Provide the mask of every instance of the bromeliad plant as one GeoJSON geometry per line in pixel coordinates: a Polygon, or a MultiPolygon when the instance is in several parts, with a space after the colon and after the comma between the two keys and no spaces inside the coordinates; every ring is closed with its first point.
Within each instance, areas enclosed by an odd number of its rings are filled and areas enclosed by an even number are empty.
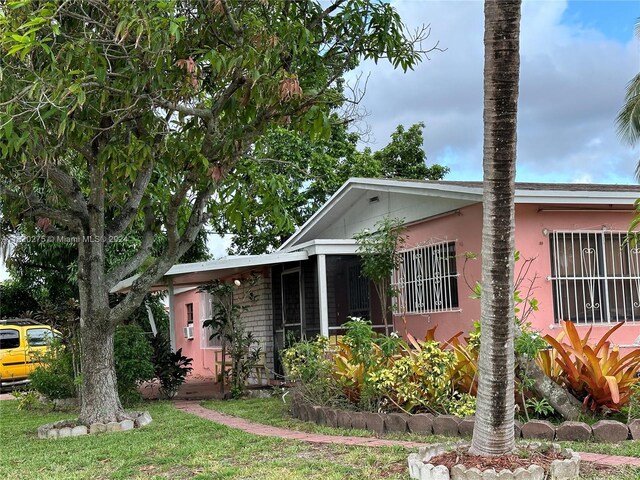
{"type": "Polygon", "coordinates": [[[636,349],[626,355],[621,355],[618,347],[614,347],[609,340],[612,334],[625,324],[620,323],[613,327],[595,344],[590,341],[591,327],[581,338],[574,324],[569,321],[560,323],[564,332],[557,338],[547,335],[543,338],[553,347],[554,352],[543,355],[544,360],[540,362],[545,369],[551,366],[551,355],[555,356],[555,361],[563,373],[558,375],[557,370],[550,370],[550,376],[558,378],[577,398],[583,401],[584,406],[594,412],[606,409],[617,411],[627,403],[638,380],[637,376],[640,371],[640,349],[636,349]],[[561,342],[564,337],[569,343],[561,342]]]}

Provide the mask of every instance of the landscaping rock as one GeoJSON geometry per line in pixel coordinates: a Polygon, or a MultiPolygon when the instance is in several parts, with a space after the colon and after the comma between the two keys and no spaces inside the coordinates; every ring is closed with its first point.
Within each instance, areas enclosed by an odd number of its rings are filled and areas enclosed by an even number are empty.
{"type": "Polygon", "coordinates": [[[624,424],[620,422],[612,420],[601,420],[592,425],[593,434],[596,441],[601,441],[614,443],[627,440],[629,433],[629,428],[624,424]]]}
{"type": "Polygon", "coordinates": [[[458,426],[459,435],[463,436],[468,437],[472,435],[475,422],[475,416],[469,416],[462,419],[458,426]]]}
{"type": "Polygon", "coordinates": [[[62,438],[71,436],[72,430],[70,427],[64,427],[59,429],[58,430],[58,437],[62,438]]]}
{"type": "Polygon", "coordinates": [[[109,432],[114,432],[121,431],[121,426],[119,422],[110,422],[106,424],[106,431],[109,432]]]}
{"type": "Polygon", "coordinates": [[[564,441],[586,441],[590,439],[592,434],[591,426],[583,422],[570,421],[566,421],[556,428],[556,439],[564,441]]]}
{"type": "Polygon", "coordinates": [[[385,423],[387,431],[392,432],[404,433],[408,431],[407,422],[408,415],[403,413],[391,413],[386,416],[385,423]]]}
{"type": "Polygon", "coordinates": [[[152,422],[152,418],[148,411],[145,411],[138,415],[135,420],[135,426],[138,427],[143,427],[151,423],[152,422]]]}
{"type": "Polygon", "coordinates": [[[640,419],[636,419],[629,423],[628,426],[633,440],[637,440],[640,439],[640,419]]]}
{"type": "Polygon", "coordinates": [[[433,419],[432,425],[433,433],[437,435],[456,436],[458,435],[459,424],[462,420],[458,417],[453,415],[439,415],[433,419]]]}
{"type": "Polygon", "coordinates": [[[90,425],[89,429],[89,433],[91,434],[98,433],[103,433],[107,431],[107,425],[103,423],[95,423],[90,425]]]}
{"type": "Polygon", "coordinates": [[[74,437],[78,436],[87,435],[88,431],[87,427],[83,425],[79,425],[71,429],[71,436],[75,436],[74,437]]]}
{"type": "Polygon", "coordinates": [[[38,438],[39,438],[43,439],[48,437],[49,430],[50,432],[52,428],[52,424],[45,424],[47,425],[40,426],[37,431],[38,433],[38,438]]]}
{"type": "Polygon", "coordinates": [[[363,413],[366,423],[366,429],[376,433],[381,434],[385,432],[385,419],[381,414],[375,413],[365,412],[367,413],[363,413]]]}
{"type": "Polygon", "coordinates": [[[366,430],[367,428],[365,415],[361,412],[351,412],[350,414],[351,420],[351,424],[353,429],[366,430]]]}
{"type": "Polygon", "coordinates": [[[348,429],[352,428],[352,412],[341,410],[337,410],[337,425],[339,428],[348,429]]]}
{"type": "Polygon", "coordinates": [[[325,413],[326,407],[324,407],[314,406],[314,420],[316,424],[321,425],[326,425],[326,417],[325,413]]]}
{"type": "Polygon", "coordinates": [[[328,408],[324,408],[325,421],[325,425],[329,427],[337,428],[338,426],[337,414],[337,410],[328,408]]]}
{"type": "Polygon", "coordinates": [[[531,420],[523,425],[521,430],[522,432],[522,437],[526,439],[536,438],[538,439],[553,440],[555,436],[555,428],[553,424],[547,421],[541,420],[531,420]]]}
{"type": "Polygon", "coordinates": [[[407,422],[409,430],[412,433],[429,435],[433,433],[432,427],[432,423],[434,416],[431,414],[416,414],[408,417],[407,422]]]}
{"type": "Polygon", "coordinates": [[[126,431],[134,429],[135,425],[133,420],[127,419],[120,422],[120,426],[122,431],[126,431]]]}
{"type": "Polygon", "coordinates": [[[307,421],[310,422],[317,423],[318,418],[317,417],[317,412],[316,408],[320,408],[310,405],[305,405],[305,409],[307,413],[307,421]]]}

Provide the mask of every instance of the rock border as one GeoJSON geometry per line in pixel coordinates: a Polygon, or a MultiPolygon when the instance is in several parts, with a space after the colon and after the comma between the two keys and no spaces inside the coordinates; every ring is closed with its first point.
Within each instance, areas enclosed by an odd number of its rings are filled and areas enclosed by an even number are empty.
{"type": "MultiPolygon", "coordinates": [[[[462,465],[455,465],[450,471],[446,466],[429,464],[431,459],[449,450],[454,447],[441,445],[433,445],[425,447],[421,447],[418,453],[413,453],[408,456],[409,478],[420,480],[466,480],[489,479],[512,480],[545,480],[545,472],[543,468],[537,465],[532,465],[527,468],[519,467],[513,471],[504,468],[498,472],[494,469],[489,469],[482,471],[477,468],[467,468],[462,465]]],[[[568,480],[579,479],[580,456],[572,450],[563,448],[558,444],[551,444],[553,451],[566,457],[562,460],[555,460],[551,462],[549,469],[549,479],[554,480],[568,480]]],[[[542,443],[532,443],[526,446],[531,450],[541,449],[542,443]]]]}
{"type": "Polygon", "coordinates": [[[152,422],[152,418],[148,411],[142,412],[127,412],[125,419],[124,415],[119,422],[99,423],[95,423],[88,426],[81,423],[77,419],[73,420],[63,420],[48,424],[43,425],[38,428],[38,438],[42,439],[51,438],[59,438],[83,436],[83,435],[110,432],[127,431],[146,426],[152,422]]]}
{"type": "MultiPolygon", "coordinates": [[[[475,416],[461,418],[451,415],[434,415],[430,414],[382,413],[360,412],[311,405],[299,396],[294,394],[291,401],[290,409],[294,418],[322,425],[343,428],[354,428],[368,430],[377,434],[382,434],[387,432],[400,433],[408,432],[426,435],[434,434],[455,437],[469,437],[474,425],[475,416]]],[[[613,420],[601,420],[592,425],[581,422],[566,421],[558,425],[542,420],[532,420],[523,424],[517,421],[515,425],[515,437],[532,440],[589,442],[593,440],[605,443],[617,443],[628,440],[640,440],[640,418],[627,424],[613,420]]]]}

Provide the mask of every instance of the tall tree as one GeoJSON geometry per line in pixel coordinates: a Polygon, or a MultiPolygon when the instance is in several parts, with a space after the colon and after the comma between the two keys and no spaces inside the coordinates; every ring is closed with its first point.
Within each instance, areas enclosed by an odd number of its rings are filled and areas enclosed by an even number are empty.
{"type": "MultiPolygon", "coordinates": [[[[625,103],[618,115],[617,122],[618,132],[621,138],[633,146],[637,144],[640,140],[640,72],[628,83],[626,92],[625,103]]],[[[640,19],[638,19],[635,26],[635,34],[640,40],[640,19]]],[[[636,168],[636,178],[640,181],[640,160],[636,168]]]]}
{"type": "Polygon", "coordinates": [[[512,290],[514,275],[514,210],[518,91],[519,93],[519,41],[521,6],[520,0],[486,1],[484,6],[485,24],[484,44],[485,52],[484,77],[483,216],[482,253],[481,339],[476,417],[471,448],[472,453],[482,455],[502,455],[512,450],[515,444],[514,433],[514,302],[512,290]]]}
{"type": "MultiPolygon", "coordinates": [[[[15,222],[33,222],[42,234],[72,241],[77,247],[82,355],[81,420],[86,423],[114,421],[123,410],[117,394],[112,341],[116,325],[130,316],[144,299],[147,291],[191,247],[203,225],[225,201],[225,194],[246,180],[236,168],[256,140],[267,128],[283,123],[321,135],[329,129],[327,107],[343,101],[342,76],[364,58],[389,60],[395,67],[412,68],[423,56],[418,43],[426,37],[426,28],[408,37],[398,14],[389,4],[371,0],[321,2],[313,0],[174,0],[159,2],[114,0],[10,0],[0,5],[0,124],[3,134],[0,144],[0,196],[5,214],[15,222]],[[137,251],[114,265],[107,263],[106,249],[128,232],[142,232],[137,251]],[[119,281],[136,271],[141,272],[126,295],[113,307],[109,302],[109,292],[119,281]],[[167,240],[161,253],[153,253],[154,236],[165,235],[167,240]]],[[[277,197],[277,185],[270,185],[272,197],[277,197]]]]}
{"type": "MultiPolygon", "coordinates": [[[[435,164],[427,167],[425,152],[423,148],[423,123],[418,123],[406,129],[401,124],[395,130],[388,145],[373,153],[368,147],[360,151],[357,147],[361,137],[358,133],[348,131],[347,124],[334,114],[330,118],[332,129],[329,137],[313,139],[311,135],[280,126],[270,131],[257,141],[250,158],[244,160],[251,182],[245,182],[242,190],[233,191],[234,198],[242,199],[244,213],[231,219],[221,215],[213,221],[218,233],[229,233],[233,235],[229,252],[236,254],[262,254],[277,248],[325,202],[349,177],[382,178],[395,178],[441,180],[448,172],[449,168],[435,164]],[[260,192],[265,181],[278,183],[282,208],[274,215],[271,206],[260,192]]],[[[241,213],[239,208],[234,208],[235,212],[241,213]]]]}

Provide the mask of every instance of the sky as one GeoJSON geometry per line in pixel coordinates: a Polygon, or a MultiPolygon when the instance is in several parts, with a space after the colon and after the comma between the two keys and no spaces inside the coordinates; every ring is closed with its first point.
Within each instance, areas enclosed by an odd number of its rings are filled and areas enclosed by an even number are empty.
{"type": "MultiPolygon", "coordinates": [[[[615,118],[623,103],[626,83],[638,72],[640,65],[640,45],[633,33],[636,19],[640,17],[640,1],[524,1],[521,26],[521,70],[518,127],[517,181],[542,182],[635,183],[634,171],[640,150],[624,144],[616,135],[615,118]]],[[[482,180],[482,158],[483,4],[477,1],[447,1],[399,0],[393,3],[409,28],[429,23],[432,33],[423,46],[438,44],[444,51],[435,51],[413,71],[404,73],[383,63],[361,65],[360,70],[366,75],[370,74],[362,107],[366,110],[372,148],[384,147],[396,125],[425,122],[425,148],[429,163],[440,163],[451,167],[450,180],[482,180]]]]}
{"type": "MultiPolygon", "coordinates": [[[[623,103],[625,86],[640,69],[640,44],[633,34],[635,21],[640,17],[640,1],[591,1],[531,0],[523,3],[521,29],[521,73],[518,128],[517,180],[534,182],[635,183],[634,170],[640,155],[640,147],[633,149],[621,142],[615,131],[615,118],[623,103]]],[[[445,51],[435,51],[413,71],[404,73],[384,63],[365,62],[357,72],[369,77],[365,96],[361,106],[368,114],[361,129],[370,131],[368,145],[375,149],[387,144],[391,133],[398,124],[410,125],[421,121],[425,123],[425,149],[429,163],[439,163],[451,167],[450,180],[482,180],[482,132],[483,4],[479,1],[398,0],[393,2],[409,29],[429,23],[432,33],[423,46],[437,45],[445,51]]],[[[210,246],[215,258],[222,256],[229,240],[212,239],[210,246]]],[[[0,261],[0,280],[7,276],[0,261]]]]}

